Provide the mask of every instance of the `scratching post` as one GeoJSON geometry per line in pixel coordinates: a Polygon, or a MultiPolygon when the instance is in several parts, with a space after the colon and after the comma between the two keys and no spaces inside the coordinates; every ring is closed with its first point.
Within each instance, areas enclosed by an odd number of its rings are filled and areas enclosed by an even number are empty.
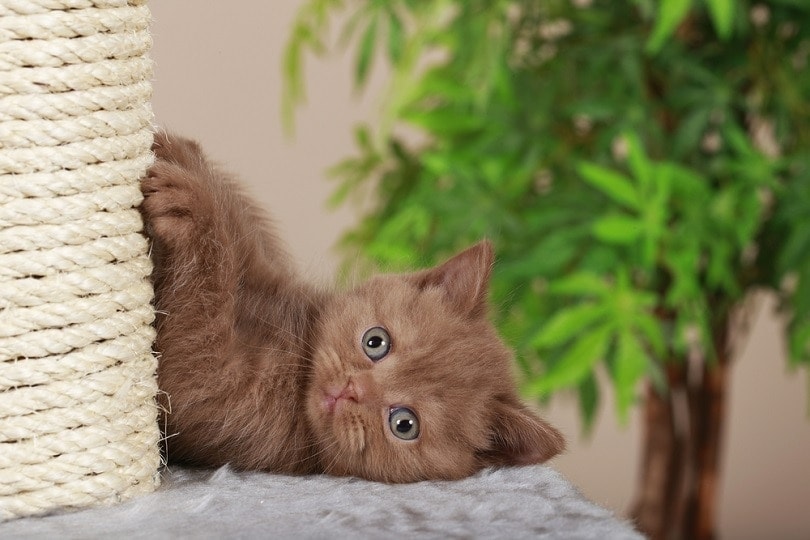
{"type": "Polygon", "coordinates": [[[155,362],[150,350],[153,339],[149,258],[137,206],[141,199],[138,183],[152,160],[149,12],[143,0],[0,0],[0,520],[43,513],[59,508],[110,504],[156,488],[159,462],[155,362]]]}

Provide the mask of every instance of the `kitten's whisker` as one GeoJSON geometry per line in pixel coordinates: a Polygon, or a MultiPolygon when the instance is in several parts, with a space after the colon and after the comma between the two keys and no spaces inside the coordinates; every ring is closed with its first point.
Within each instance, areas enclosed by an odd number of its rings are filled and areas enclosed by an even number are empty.
{"type": "Polygon", "coordinates": [[[323,469],[329,474],[333,474],[332,472],[334,467],[336,463],[344,461],[344,456],[345,452],[344,448],[340,447],[339,450],[331,461],[328,466],[323,469]]]}
{"type": "Polygon", "coordinates": [[[273,330],[277,330],[293,338],[293,342],[297,342],[301,340],[301,335],[291,331],[290,329],[285,326],[283,326],[266,319],[258,314],[254,314],[255,318],[260,322],[273,330]]]}
{"type": "MultiPolygon", "coordinates": [[[[305,462],[310,459],[317,458],[322,454],[329,450],[339,443],[336,439],[327,445],[322,447],[317,451],[313,453],[308,453],[302,458],[294,462],[293,465],[297,465],[305,462]]],[[[312,448],[320,446],[320,442],[316,441],[300,448],[303,450],[308,450],[312,448]]],[[[316,461],[320,463],[320,459],[316,461]]]]}
{"type": "Polygon", "coordinates": [[[290,350],[274,347],[270,347],[245,343],[241,344],[247,347],[257,350],[273,353],[277,353],[285,355],[300,359],[303,363],[307,363],[311,362],[311,359],[299,353],[290,350]]]}

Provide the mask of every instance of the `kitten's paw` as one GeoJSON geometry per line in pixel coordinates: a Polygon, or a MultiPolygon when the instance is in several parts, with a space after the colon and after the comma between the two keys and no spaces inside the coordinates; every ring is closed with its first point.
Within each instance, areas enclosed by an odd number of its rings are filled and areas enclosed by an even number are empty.
{"type": "Polygon", "coordinates": [[[178,164],[159,159],[148,171],[147,175],[141,182],[141,189],[144,199],[141,205],[141,212],[145,222],[147,234],[153,239],[161,242],[169,247],[184,242],[194,235],[204,234],[205,224],[212,211],[200,190],[198,183],[190,172],[178,164]]]}

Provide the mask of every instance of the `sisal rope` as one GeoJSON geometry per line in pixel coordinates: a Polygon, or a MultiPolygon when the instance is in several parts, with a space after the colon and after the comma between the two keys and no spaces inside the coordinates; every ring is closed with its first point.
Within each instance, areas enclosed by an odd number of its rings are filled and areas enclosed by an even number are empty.
{"type": "Polygon", "coordinates": [[[114,503],[156,488],[159,462],[155,362],[151,349],[153,338],[150,275],[151,267],[137,206],[142,201],[138,183],[152,161],[150,15],[145,0],[0,0],[0,520],[57,510],[114,503]]]}

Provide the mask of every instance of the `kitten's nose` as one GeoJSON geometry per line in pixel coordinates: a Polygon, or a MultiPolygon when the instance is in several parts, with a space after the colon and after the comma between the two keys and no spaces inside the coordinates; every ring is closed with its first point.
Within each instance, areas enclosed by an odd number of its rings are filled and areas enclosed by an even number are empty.
{"type": "Polygon", "coordinates": [[[324,401],[325,406],[330,413],[333,412],[339,400],[344,400],[358,402],[362,399],[362,389],[358,387],[352,379],[349,379],[344,387],[340,389],[333,387],[327,390],[324,401]]]}
{"type": "Polygon", "coordinates": [[[351,379],[349,379],[346,385],[338,397],[338,399],[345,399],[357,402],[360,400],[360,393],[358,392],[358,388],[355,382],[351,379]]]}

